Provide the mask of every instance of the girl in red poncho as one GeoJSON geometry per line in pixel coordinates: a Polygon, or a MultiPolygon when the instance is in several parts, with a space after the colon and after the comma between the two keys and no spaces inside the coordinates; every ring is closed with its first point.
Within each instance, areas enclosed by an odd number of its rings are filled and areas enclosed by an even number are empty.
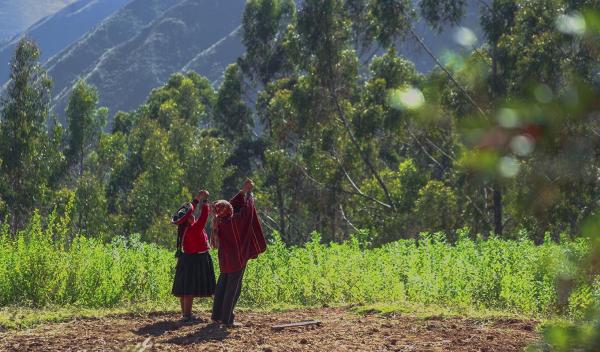
{"type": "Polygon", "coordinates": [[[233,311],[241,292],[242,280],[247,262],[266,250],[266,244],[262,229],[255,209],[253,196],[251,192],[253,188],[253,182],[247,178],[241,191],[229,202],[223,200],[213,203],[213,218],[211,244],[218,249],[218,254],[220,273],[214,298],[212,314],[212,318],[215,323],[220,323],[230,327],[235,326],[233,311]]]}
{"type": "Polygon", "coordinates": [[[192,315],[193,298],[198,297],[209,297],[213,295],[216,287],[213,263],[209,251],[208,237],[204,229],[209,215],[208,197],[209,193],[203,190],[199,192],[192,202],[182,206],[172,218],[172,223],[178,225],[177,255],[178,259],[172,292],[176,296],[180,298],[183,321],[193,321],[197,319],[192,315]],[[198,220],[192,215],[200,203],[201,208],[198,220]]]}

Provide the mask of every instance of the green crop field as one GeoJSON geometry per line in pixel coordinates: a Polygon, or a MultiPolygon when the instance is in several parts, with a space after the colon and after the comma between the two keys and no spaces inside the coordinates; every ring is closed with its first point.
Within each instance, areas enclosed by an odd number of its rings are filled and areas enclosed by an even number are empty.
{"type": "MultiPolygon", "coordinates": [[[[578,318],[600,295],[600,280],[591,286],[582,281],[569,297],[559,297],[556,288],[562,277],[573,277],[577,268],[571,262],[585,255],[589,247],[586,240],[566,241],[559,244],[550,241],[538,246],[528,240],[470,239],[466,230],[459,232],[459,240],[454,244],[445,243],[442,234],[424,235],[418,240],[401,240],[376,248],[364,248],[356,238],[343,243],[321,244],[319,235],[315,233],[311,241],[300,247],[288,247],[275,235],[266,253],[250,263],[245,277],[241,305],[253,308],[267,308],[279,305],[309,306],[341,304],[406,303],[430,304],[500,310],[535,316],[561,315],[578,318]]],[[[116,239],[109,243],[78,236],[71,241],[66,240],[69,223],[53,216],[44,227],[40,215],[35,215],[28,227],[12,237],[4,225],[0,243],[0,306],[13,305],[35,307],[51,305],[70,305],[89,308],[114,307],[143,302],[165,302],[173,299],[170,293],[175,262],[173,252],[155,245],[141,242],[138,236],[116,239]]]]}

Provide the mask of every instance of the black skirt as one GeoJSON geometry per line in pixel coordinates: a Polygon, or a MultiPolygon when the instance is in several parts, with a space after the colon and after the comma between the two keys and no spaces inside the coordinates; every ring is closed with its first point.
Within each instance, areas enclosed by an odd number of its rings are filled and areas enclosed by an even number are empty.
{"type": "Polygon", "coordinates": [[[191,254],[183,253],[178,259],[172,291],[173,295],[178,296],[182,296],[186,295],[198,297],[208,297],[214,294],[216,286],[215,274],[211,255],[207,252],[199,254],[191,254]]]}

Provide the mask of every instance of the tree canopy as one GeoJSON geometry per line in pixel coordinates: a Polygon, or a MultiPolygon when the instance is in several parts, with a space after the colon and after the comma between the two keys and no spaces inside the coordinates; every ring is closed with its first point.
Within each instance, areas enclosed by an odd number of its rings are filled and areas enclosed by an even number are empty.
{"type": "Polygon", "coordinates": [[[479,1],[480,39],[469,28],[457,27],[472,5],[464,1],[403,1],[249,0],[243,16],[242,32],[246,53],[226,69],[218,88],[196,73],[175,73],[164,85],[153,90],[145,103],[132,112],[109,112],[97,104],[101,93],[81,79],[74,87],[66,111],[58,113],[68,125],[64,129],[50,111],[49,91],[52,82],[38,62],[40,53],[32,41],[22,40],[13,58],[11,80],[2,103],[0,163],[0,211],[16,229],[34,208],[63,209],[66,199],[75,198],[75,230],[103,237],[115,233],[141,232],[150,241],[172,243],[167,215],[202,186],[216,195],[228,198],[245,176],[257,179],[263,221],[289,243],[303,243],[314,229],[322,232],[325,240],[344,240],[360,229],[368,230],[374,245],[442,229],[452,241],[457,229],[469,227],[472,232],[513,238],[526,229],[535,242],[549,234],[557,240],[561,233],[580,234],[584,220],[598,212],[598,106],[599,16],[596,1],[549,0],[545,1],[479,1]],[[423,20],[437,31],[454,31],[462,49],[435,59],[437,67],[429,73],[421,73],[402,54],[402,42],[412,41],[431,54],[427,44],[415,29],[416,20],[423,20]]]}

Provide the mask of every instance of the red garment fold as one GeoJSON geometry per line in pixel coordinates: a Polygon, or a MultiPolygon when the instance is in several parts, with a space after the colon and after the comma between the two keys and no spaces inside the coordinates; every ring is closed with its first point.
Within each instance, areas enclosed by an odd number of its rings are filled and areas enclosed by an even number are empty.
{"type": "Polygon", "coordinates": [[[219,245],[218,252],[220,271],[223,273],[229,273],[236,272],[244,268],[249,260],[256,258],[266,250],[266,242],[260,221],[254,206],[254,199],[250,193],[247,197],[243,192],[239,192],[230,202],[234,209],[234,213],[232,217],[225,219],[221,219],[218,223],[218,229],[219,245]]]}

